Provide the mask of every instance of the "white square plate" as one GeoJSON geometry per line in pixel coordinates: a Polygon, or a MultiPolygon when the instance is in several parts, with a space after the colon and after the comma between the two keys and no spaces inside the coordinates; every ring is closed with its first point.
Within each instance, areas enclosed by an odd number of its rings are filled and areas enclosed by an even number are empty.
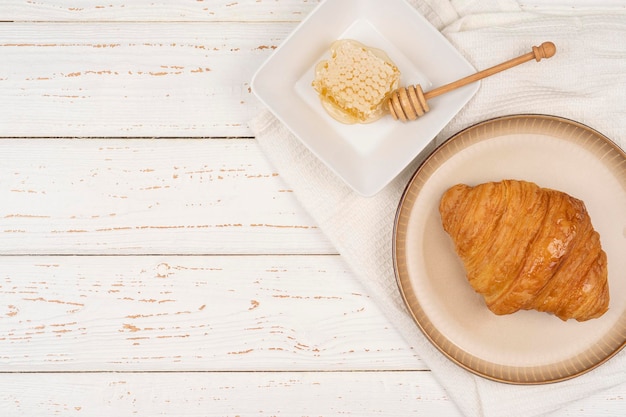
{"type": "Polygon", "coordinates": [[[358,193],[364,196],[374,195],[399,174],[430,142],[470,99],[478,89],[477,82],[429,100],[430,111],[416,121],[404,123],[394,120],[388,115],[373,123],[348,125],[336,121],[325,112],[312,86],[315,64],[329,57],[330,44],[337,39],[354,39],[366,45],[384,50],[401,71],[401,87],[419,83],[425,92],[474,73],[474,69],[445,38],[417,11],[403,0],[326,0],[317,7],[290,35],[257,71],[252,80],[252,90],[263,103],[319,158],[358,193]]]}

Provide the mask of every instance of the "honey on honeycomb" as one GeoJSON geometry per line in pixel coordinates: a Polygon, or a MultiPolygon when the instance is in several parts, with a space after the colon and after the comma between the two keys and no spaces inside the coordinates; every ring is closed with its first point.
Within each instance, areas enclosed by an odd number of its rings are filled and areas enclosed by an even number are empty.
{"type": "Polygon", "coordinates": [[[312,83],[313,87],[318,93],[325,109],[332,117],[341,122],[349,124],[358,123],[368,123],[376,120],[385,114],[385,104],[390,94],[398,87],[400,72],[384,51],[366,46],[357,41],[349,39],[342,39],[332,43],[330,49],[331,59],[319,62],[315,69],[315,78],[312,83]]]}

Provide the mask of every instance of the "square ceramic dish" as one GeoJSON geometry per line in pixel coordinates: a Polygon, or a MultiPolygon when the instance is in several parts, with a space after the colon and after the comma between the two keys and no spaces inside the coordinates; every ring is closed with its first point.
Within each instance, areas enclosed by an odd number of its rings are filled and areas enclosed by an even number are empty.
{"type": "Polygon", "coordinates": [[[325,112],[311,83],[314,78],[314,68],[319,61],[329,58],[330,43],[338,39],[354,39],[366,45],[384,50],[401,70],[401,87],[419,83],[425,91],[474,73],[474,69],[446,39],[417,11],[403,0],[325,0],[294,30],[257,71],[252,80],[252,90],[277,118],[283,122],[312,152],[359,194],[366,196],[374,195],[392,180],[419,154],[470,99],[478,89],[477,82],[435,98],[429,101],[430,111],[415,121],[406,123],[395,121],[388,115],[373,123],[348,125],[336,121],[325,112]]]}

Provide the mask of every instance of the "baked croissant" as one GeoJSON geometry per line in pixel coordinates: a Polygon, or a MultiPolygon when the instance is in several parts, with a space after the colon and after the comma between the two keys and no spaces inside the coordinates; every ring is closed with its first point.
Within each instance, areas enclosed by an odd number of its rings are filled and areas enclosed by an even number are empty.
{"type": "Polygon", "coordinates": [[[594,230],[583,202],[563,192],[542,188],[531,182],[506,180],[481,184],[474,187],[461,184],[455,185],[445,192],[439,206],[443,227],[450,236],[466,270],[467,278],[474,290],[483,296],[487,307],[494,313],[500,315],[513,313],[521,309],[551,312],[564,321],[572,318],[581,321],[599,317],[607,311],[609,302],[606,255],[601,246],[599,234],[594,230]]]}

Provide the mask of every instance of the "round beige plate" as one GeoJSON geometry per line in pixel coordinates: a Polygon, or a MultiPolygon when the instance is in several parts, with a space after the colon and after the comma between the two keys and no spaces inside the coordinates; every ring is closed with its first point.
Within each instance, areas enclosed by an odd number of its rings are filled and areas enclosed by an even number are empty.
{"type": "Polygon", "coordinates": [[[436,150],[420,167],[408,185],[398,208],[394,233],[394,261],[399,287],[406,303],[420,329],[443,354],[464,368],[489,379],[516,384],[536,384],[560,381],[579,375],[601,365],[626,345],[626,216],[626,153],[606,137],[584,125],[558,117],[535,115],[517,115],[486,121],[458,133],[436,150]],[[610,301],[609,311],[599,318],[580,323],[574,320],[565,322],[550,314],[533,311],[522,311],[506,316],[497,316],[487,309],[480,295],[476,294],[466,280],[462,265],[447,234],[442,230],[438,209],[439,201],[445,190],[457,183],[472,185],[504,179],[530,180],[541,186],[563,191],[584,201],[608,258],[610,301]]]}

